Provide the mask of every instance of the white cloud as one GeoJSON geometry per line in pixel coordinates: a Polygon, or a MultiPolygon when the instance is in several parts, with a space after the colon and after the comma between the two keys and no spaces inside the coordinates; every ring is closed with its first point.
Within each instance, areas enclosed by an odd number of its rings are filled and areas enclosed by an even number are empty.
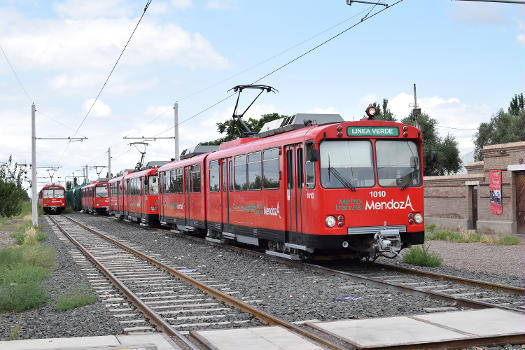
{"type": "Polygon", "coordinates": [[[375,102],[378,102],[377,97],[377,95],[373,93],[369,93],[360,98],[359,102],[360,104],[361,109],[363,110],[371,104],[375,102]]]}
{"type": "Polygon", "coordinates": [[[177,8],[187,8],[193,6],[192,1],[190,0],[171,0],[172,7],[173,6],[177,8]]]}
{"type": "MultiPolygon", "coordinates": [[[[437,96],[431,97],[418,97],[418,103],[421,108],[423,113],[427,113],[431,117],[437,120],[439,124],[438,129],[441,136],[445,135],[449,133],[455,136],[461,153],[465,153],[473,148],[473,144],[472,137],[480,123],[488,121],[493,113],[493,111],[488,105],[480,103],[472,105],[461,102],[461,100],[455,97],[445,98],[437,96]]],[[[411,112],[413,101],[413,96],[403,92],[390,99],[388,106],[398,120],[407,116],[411,112]]]]}
{"type": "MultiPolygon", "coordinates": [[[[10,17],[0,10],[0,41],[19,70],[77,70],[79,66],[86,70],[102,69],[106,72],[119,54],[137,20],[136,18],[91,18],[87,17],[77,18],[39,19],[16,16],[10,17]]],[[[229,66],[228,59],[216,52],[208,40],[200,34],[187,31],[173,22],[161,23],[156,17],[148,17],[141,23],[119,65],[137,66],[155,63],[166,63],[193,68],[205,67],[215,69],[221,69],[229,66]]]]}
{"type": "Polygon", "coordinates": [[[340,114],[336,107],[330,106],[325,108],[319,107],[314,108],[313,112],[310,113],[328,114],[340,114]]]}
{"type": "MultiPolygon", "coordinates": [[[[90,115],[94,117],[105,117],[110,115],[111,113],[111,108],[106,104],[99,99],[96,102],[93,106],[91,110],[90,115]]],[[[87,113],[90,108],[95,100],[96,99],[92,98],[87,100],[86,100],[83,105],[83,109],[84,113],[87,113]]]]}
{"type": "Polygon", "coordinates": [[[101,17],[120,16],[128,14],[130,10],[126,5],[126,1],[122,0],[91,0],[87,1],[83,0],[66,0],[66,1],[55,3],[54,6],[55,11],[61,16],[71,18],[94,18],[101,17]]]}
{"type": "Polygon", "coordinates": [[[507,19],[504,11],[500,4],[480,3],[471,2],[467,3],[457,3],[456,1],[449,11],[449,16],[455,21],[475,25],[482,25],[499,26],[507,24],[507,19]]]}
{"type": "Polygon", "coordinates": [[[232,9],[236,8],[236,6],[237,0],[211,0],[206,3],[205,7],[208,9],[232,9]]]}

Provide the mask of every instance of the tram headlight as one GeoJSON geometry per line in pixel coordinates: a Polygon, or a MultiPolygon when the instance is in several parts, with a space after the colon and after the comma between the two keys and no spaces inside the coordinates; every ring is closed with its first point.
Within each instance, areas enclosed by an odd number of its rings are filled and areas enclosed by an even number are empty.
{"type": "Polygon", "coordinates": [[[327,227],[334,227],[336,224],[336,218],[333,216],[327,216],[325,220],[325,223],[327,227]]]}
{"type": "Polygon", "coordinates": [[[423,222],[423,218],[422,214],[418,213],[417,212],[414,216],[414,220],[416,224],[421,224],[423,222]]]}

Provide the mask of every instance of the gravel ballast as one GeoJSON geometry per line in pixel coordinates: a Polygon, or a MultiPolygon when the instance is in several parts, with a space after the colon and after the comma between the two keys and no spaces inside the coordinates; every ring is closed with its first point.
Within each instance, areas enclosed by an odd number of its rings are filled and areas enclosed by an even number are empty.
{"type": "Polygon", "coordinates": [[[500,245],[491,245],[480,243],[455,243],[443,241],[432,240],[426,242],[430,251],[434,252],[440,255],[443,259],[442,265],[438,267],[424,267],[411,265],[403,262],[402,256],[407,250],[403,250],[400,257],[393,259],[379,258],[378,262],[400,265],[405,267],[416,268],[420,270],[429,271],[489,282],[520,287],[525,287],[525,247],[522,245],[506,246],[500,245]]]}
{"type": "Polygon", "coordinates": [[[123,334],[123,329],[117,319],[111,315],[99,298],[94,303],[73,309],[59,312],[54,309],[54,304],[59,296],[69,289],[74,284],[90,285],[79,267],[70,255],[71,243],[60,240],[42,217],[41,224],[46,237],[42,244],[52,246],[56,251],[56,261],[54,269],[51,274],[44,282],[45,287],[51,299],[45,305],[35,310],[19,313],[0,313],[0,340],[6,339],[22,315],[21,328],[19,334],[20,339],[28,339],[62,337],[92,336],[114,334],[123,334]]]}
{"type": "Polygon", "coordinates": [[[261,257],[234,251],[227,248],[197,242],[165,232],[144,229],[137,225],[116,221],[112,219],[73,213],[74,218],[113,236],[130,242],[138,249],[145,250],[151,253],[159,254],[158,258],[168,262],[174,266],[183,266],[187,268],[196,269],[210,277],[229,284],[229,289],[240,292],[237,297],[244,297],[261,300],[256,306],[266,312],[290,322],[309,320],[332,320],[423,313],[425,308],[449,306],[446,302],[411,295],[385,288],[371,287],[362,283],[353,282],[330,274],[312,270],[305,266],[301,267],[290,266],[265,256],[261,257]]]}

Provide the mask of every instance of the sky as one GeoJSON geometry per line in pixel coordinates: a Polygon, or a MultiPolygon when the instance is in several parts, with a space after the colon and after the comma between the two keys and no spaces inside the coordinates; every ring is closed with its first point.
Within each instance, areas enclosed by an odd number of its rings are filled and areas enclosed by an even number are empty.
{"type": "MultiPolygon", "coordinates": [[[[309,0],[265,1],[231,0],[153,0],[111,77],[93,108],[82,123],[143,11],[147,0],[2,0],[0,4],[0,100],[0,162],[12,155],[15,161],[29,164],[31,160],[31,102],[36,104],[36,137],[87,137],[86,141],[37,140],[37,166],[61,166],[54,174],[62,181],[85,165],[107,165],[107,150],[111,147],[113,172],[134,167],[141,155],[124,137],[173,136],[173,103],[179,102],[180,150],[220,137],[215,123],[230,119],[236,99],[232,98],[206,109],[229,95],[228,90],[237,84],[249,84],[354,24],[359,24],[338,37],[260,81],[277,89],[278,93],[263,94],[246,116],[253,117],[275,112],[287,115],[304,112],[339,113],[346,120],[360,120],[368,104],[388,99],[390,108],[399,120],[407,115],[413,102],[413,83],[417,84],[418,103],[423,111],[438,121],[440,136],[451,134],[457,139],[462,156],[474,150],[472,138],[479,123],[488,121],[501,107],[506,109],[513,95],[524,91],[525,13],[523,5],[432,0],[405,0],[365,21],[359,22],[371,9],[370,16],[384,7],[353,3],[350,7],[345,0],[315,1],[309,0]]],[[[158,139],[147,146],[146,160],[168,160],[174,156],[174,142],[170,139],[158,139]]],[[[46,182],[47,170],[39,169],[39,181],[46,182]]],[[[96,178],[96,170],[90,169],[90,179],[96,178]]],[[[247,94],[240,103],[247,103],[251,95],[247,94]]]]}

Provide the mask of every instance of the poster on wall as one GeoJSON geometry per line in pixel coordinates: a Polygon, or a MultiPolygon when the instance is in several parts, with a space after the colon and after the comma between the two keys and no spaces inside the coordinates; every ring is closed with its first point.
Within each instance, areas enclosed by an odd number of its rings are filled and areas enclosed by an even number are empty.
{"type": "Polygon", "coordinates": [[[501,183],[501,170],[490,170],[490,182],[489,186],[490,194],[490,210],[492,214],[501,215],[502,213],[502,206],[501,183]]]}

